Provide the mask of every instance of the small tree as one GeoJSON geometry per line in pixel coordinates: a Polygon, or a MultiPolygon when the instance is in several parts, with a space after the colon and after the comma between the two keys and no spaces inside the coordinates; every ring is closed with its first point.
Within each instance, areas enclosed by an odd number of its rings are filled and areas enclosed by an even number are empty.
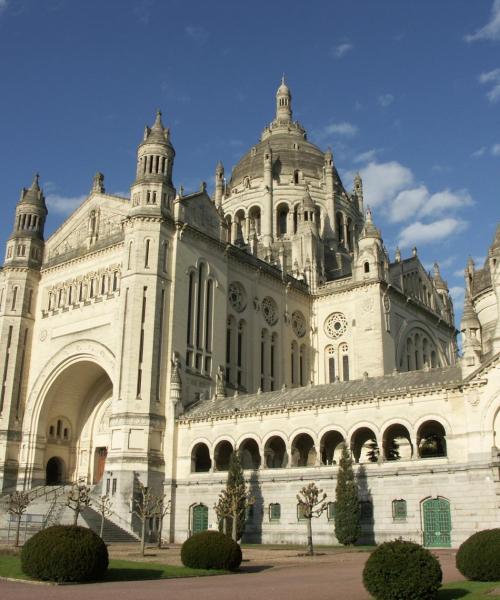
{"type": "Polygon", "coordinates": [[[367,456],[368,460],[373,463],[378,462],[380,455],[380,449],[376,440],[374,439],[370,439],[368,445],[369,451],[368,449],[367,456]]]}
{"type": "Polygon", "coordinates": [[[97,501],[96,508],[98,512],[99,512],[101,516],[100,533],[100,537],[103,538],[103,534],[105,519],[108,516],[112,513],[111,507],[112,503],[111,499],[108,494],[106,494],[99,497],[97,501]]]}
{"type": "Polygon", "coordinates": [[[239,457],[237,453],[233,453],[231,456],[226,487],[220,494],[217,502],[214,508],[222,526],[223,532],[227,534],[228,524],[228,520],[231,519],[231,536],[234,541],[238,541],[243,534],[245,526],[246,516],[247,509],[254,504],[255,500],[250,494],[247,489],[239,457]]]}
{"type": "Polygon", "coordinates": [[[146,524],[149,519],[157,515],[158,500],[158,496],[155,495],[149,487],[139,483],[140,495],[138,499],[134,499],[134,513],[139,519],[141,523],[141,552],[144,557],[145,551],[145,538],[146,524]]]}
{"type": "Polygon", "coordinates": [[[307,555],[314,555],[312,532],[312,519],[317,518],[326,510],[327,506],[326,497],[327,499],[327,494],[317,487],[314,482],[303,487],[297,495],[297,500],[303,517],[306,521],[307,525],[307,555]]]}
{"type": "Polygon", "coordinates": [[[398,442],[395,438],[391,438],[388,443],[386,452],[387,454],[387,460],[399,460],[401,456],[400,455],[399,449],[400,447],[398,442]]]}
{"type": "Polygon", "coordinates": [[[74,511],[74,518],[73,525],[76,526],[78,522],[79,515],[85,507],[89,507],[92,503],[90,495],[90,487],[82,484],[77,484],[75,483],[68,494],[66,503],[69,508],[74,511]]]}
{"type": "Polygon", "coordinates": [[[20,528],[23,514],[25,513],[27,508],[31,502],[28,492],[17,491],[12,494],[9,494],[8,505],[8,513],[16,517],[16,528],[15,547],[19,546],[20,528]]]}
{"type": "Polygon", "coordinates": [[[156,505],[156,514],[159,520],[158,535],[157,545],[160,549],[162,546],[162,541],[163,521],[165,517],[171,512],[171,500],[165,501],[165,496],[161,496],[163,497],[158,497],[156,505]]]}
{"type": "Polygon", "coordinates": [[[349,451],[344,444],[342,450],[337,478],[336,491],[335,514],[334,520],[335,526],[335,534],[339,542],[344,545],[351,545],[355,543],[359,537],[360,533],[360,507],[358,495],[358,488],[354,475],[352,458],[349,451]]]}

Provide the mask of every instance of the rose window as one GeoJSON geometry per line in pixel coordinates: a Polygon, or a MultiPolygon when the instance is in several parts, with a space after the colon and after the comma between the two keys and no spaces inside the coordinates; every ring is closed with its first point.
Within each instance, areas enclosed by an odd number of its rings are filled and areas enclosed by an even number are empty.
{"type": "Polygon", "coordinates": [[[233,309],[237,312],[241,312],[245,309],[246,305],[246,297],[245,292],[243,287],[240,283],[236,282],[232,282],[229,286],[228,297],[229,297],[229,301],[233,309]]]}
{"type": "Polygon", "coordinates": [[[261,307],[264,318],[269,325],[273,325],[277,322],[278,318],[278,311],[276,303],[271,297],[265,297],[262,301],[261,307]]]}
{"type": "Polygon", "coordinates": [[[306,321],[304,315],[299,311],[294,311],[292,315],[292,328],[295,334],[300,338],[304,336],[306,332],[306,321]]]}
{"type": "Polygon", "coordinates": [[[325,332],[329,337],[334,339],[338,338],[344,334],[347,328],[347,321],[345,317],[342,313],[333,313],[326,319],[324,327],[325,332]]]}

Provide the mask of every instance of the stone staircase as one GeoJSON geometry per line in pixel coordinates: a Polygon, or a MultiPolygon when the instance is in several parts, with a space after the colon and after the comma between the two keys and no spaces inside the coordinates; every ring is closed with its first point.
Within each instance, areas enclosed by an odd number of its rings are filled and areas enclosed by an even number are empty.
{"type": "MultiPolygon", "coordinates": [[[[20,531],[21,544],[43,528],[58,524],[69,525],[73,524],[74,518],[74,511],[67,506],[67,496],[73,485],[46,486],[40,486],[29,491],[32,500],[28,507],[27,511],[23,516],[20,531]]],[[[16,529],[16,519],[7,513],[8,493],[0,498],[0,542],[12,543],[15,537],[16,529]]],[[[103,540],[107,543],[129,543],[138,541],[138,537],[112,521],[112,514],[111,519],[105,518],[103,533],[103,540]]],[[[99,535],[101,524],[101,515],[91,507],[87,507],[80,513],[78,524],[89,528],[99,535]]]]}
{"type": "MultiPolygon", "coordinates": [[[[138,537],[122,528],[107,518],[105,518],[102,539],[107,543],[137,543],[138,537]]],[[[86,526],[99,535],[101,526],[101,515],[91,507],[87,507],[82,510],[79,524],[86,526]]]]}

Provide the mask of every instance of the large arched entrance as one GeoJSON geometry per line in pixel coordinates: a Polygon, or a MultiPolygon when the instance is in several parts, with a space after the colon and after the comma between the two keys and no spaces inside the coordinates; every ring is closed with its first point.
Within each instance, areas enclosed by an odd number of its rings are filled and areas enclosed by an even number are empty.
{"type": "Polygon", "coordinates": [[[110,447],[110,435],[109,420],[111,412],[111,399],[113,388],[111,380],[104,368],[91,360],[79,360],[71,363],[57,375],[46,392],[41,409],[37,428],[39,437],[46,441],[42,460],[47,466],[45,476],[47,483],[71,482],[82,478],[90,484],[99,482],[103,476],[108,448],[110,447]]]}
{"type": "Polygon", "coordinates": [[[54,456],[47,461],[46,468],[46,485],[59,485],[64,483],[64,463],[62,459],[58,457],[54,456]]]}

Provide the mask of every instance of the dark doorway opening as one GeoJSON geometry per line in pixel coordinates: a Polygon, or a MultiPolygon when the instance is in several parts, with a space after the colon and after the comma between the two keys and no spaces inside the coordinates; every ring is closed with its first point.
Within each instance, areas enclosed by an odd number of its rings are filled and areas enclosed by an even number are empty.
{"type": "Polygon", "coordinates": [[[62,460],[58,457],[51,457],[47,463],[46,468],[46,485],[58,485],[64,483],[64,464],[62,460]]]}

